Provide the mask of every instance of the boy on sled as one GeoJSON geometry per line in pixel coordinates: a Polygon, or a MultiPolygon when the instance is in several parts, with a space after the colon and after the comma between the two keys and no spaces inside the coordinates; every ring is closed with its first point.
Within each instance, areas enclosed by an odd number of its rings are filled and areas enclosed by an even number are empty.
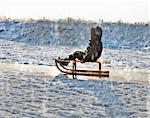
{"type": "MultiPolygon", "coordinates": [[[[89,45],[85,51],[84,52],[78,51],[77,51],[72,54],[68,56],[70,57],[63,59],[66,60],[73,60],[77,59],[81,61],[82,63],[87,62],[96,62],[97,60],[101,55],[103,47],[101,40],[102,36],[102,29],[99,27],[95,27],[97,28],[91,28],[91,33],[90,31],[91,37],[91,39],[89,41],[89,45]]],[[[69,62],[61,62],[62,65],[67,66],[69,62]]]]}

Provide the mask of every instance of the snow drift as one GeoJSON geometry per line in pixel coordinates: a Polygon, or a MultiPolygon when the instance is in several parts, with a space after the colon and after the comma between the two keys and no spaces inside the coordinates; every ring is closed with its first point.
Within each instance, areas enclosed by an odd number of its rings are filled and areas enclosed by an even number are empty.
{"type": "Polygon", "coordinates": [[[26,22],[22,22],[8,21],[10,22],[2,21],[0,23],[0,38],[3,39],[7,39],[19,42],[23,42],[28,43],[34,45],[38,45],[57,46],[61,45],[68,46],[83,46],[88,45],[88,43],[90,32],[90,28],[94,26],[98,26],[102,27],[103,31],[103,36],[102,38],[104,45],[105,48],[118,49],[131,49],[150,50],[150,24],[137,24],[117,23],[104,23],[106,22],[100,23],[85,22],[73,21],[69,21],[62,20],[58,21],[38,21],[26,22]]]}

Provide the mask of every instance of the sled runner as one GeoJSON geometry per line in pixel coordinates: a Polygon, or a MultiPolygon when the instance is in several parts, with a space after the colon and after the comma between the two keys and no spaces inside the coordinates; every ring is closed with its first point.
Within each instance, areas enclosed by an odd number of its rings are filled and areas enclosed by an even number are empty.
{"type": "Polygon", "coordinates": [[[109,77],[109,71],[102,71],[101,68],[101,64],[110,64],[110,61],[102,61],[92,62],[95,63],[99,64],[99,69],[97,70],[91,70],[81,69],[77,69],[77,63],[82,62],[79,60],[65,60],[61,59],[57,58],[59,59],[55,59],[56,66],[61,72],[66,74],[73,75],[73,80],[76,76],[77,75],[92,76],[105,77],[109,77]],[[73,66],[72,64],[72,68],[70,68],[65,66],[64,67],[62,63],[63,63],[65,62],[72,62],[73,66]]]}

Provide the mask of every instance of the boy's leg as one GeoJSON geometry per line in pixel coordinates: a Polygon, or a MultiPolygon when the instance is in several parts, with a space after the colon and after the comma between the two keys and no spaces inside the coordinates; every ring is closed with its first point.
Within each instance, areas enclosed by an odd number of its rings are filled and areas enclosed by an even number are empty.
{"type": "Polygon", "coordinates": [[[73,54],[68,56],[70,57],[67,59],[71,60],[75,60],[76,58],[80,60],[83,60],[83,55],[84,57],[85,53],[80,51],[77,51],[73,54]]]}
{"type": "MultiPolygon", "coordinates": [[[[85,53],[80,51],[76,51],[74,54],[70,55],[68,56],[70,57],[63,59],[66,60],[75,60],[76,58],[80,60],[83,60],[83,55],[84,57],[85,53]]],[[[67,66],[69,62],[61,62],[62,65],[67,66]]]]}

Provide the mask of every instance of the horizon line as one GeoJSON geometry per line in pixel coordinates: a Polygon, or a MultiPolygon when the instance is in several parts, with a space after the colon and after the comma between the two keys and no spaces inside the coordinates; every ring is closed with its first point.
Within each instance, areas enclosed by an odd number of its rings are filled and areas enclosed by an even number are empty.
{"type": "Polygon", "coordinates": [[[41,20],[45,21],[44,20],[54,21],[65,20],[73,20],[78,21],[79,20],[89,22],[97,22],[95,23],[101,22],[116,23],[125,23],[132,24],[141,23],[148,24],[146,23],[150,24],[150,20],[144,21],[135,21],[131,22],[122,20],[123,19],[113,20],[106,20],[102,19],[98,18],[100,19],[94,19],[96,20],[92,19],[91,19],[76,17],[77,18],[73,17],[71,17],[67,16],[69,17],[57,18],[51,18],[46,16],[45,18],[45,16],[35,17],[18,17],[4,16],[0,16],[0,20],[10,20],[11,21],[16,20],[23,21],[21,20],[26,21],[31,21],[29,20],[33,21],[31,20],[35,21],[34,20],[36,21],[41,20]]]}

